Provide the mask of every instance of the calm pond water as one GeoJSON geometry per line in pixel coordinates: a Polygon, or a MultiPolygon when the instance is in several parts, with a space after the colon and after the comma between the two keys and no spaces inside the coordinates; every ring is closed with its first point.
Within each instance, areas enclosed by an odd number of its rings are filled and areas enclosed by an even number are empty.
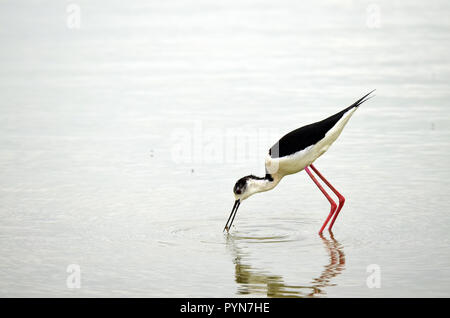
{"type": "Polygon", "coordinates": [[[207,1],[73,1],[10,1],[0,2],[0,296],[234,297],[238,296],[349,297],[450,296],[449,186],[450,124],[449,1],[410,1],[406,4],[389,1],[322,1],[309,4],[291,0],[254,2],[249,0],[207,1]],[[286,177],[275,190],[254,196],[242,203],[229,236],[221,232],[233,204],[232,186],[244,174],[264,174],[264,156],[271,145],[286,132],[336,113],[376,87],[376,95],[356,112],[339,139],[315,165],[348,199],[331,234],[317,235],[330,206],[305,173],[286,177]],[[80,288],[71,288],[77,277],[81,279],[80,288]]]}

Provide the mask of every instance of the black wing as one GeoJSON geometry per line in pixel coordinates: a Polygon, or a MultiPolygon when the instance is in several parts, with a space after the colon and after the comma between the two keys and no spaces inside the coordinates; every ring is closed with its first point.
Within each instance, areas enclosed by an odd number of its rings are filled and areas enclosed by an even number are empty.
{"type": "Polygon", "coordinates": [[[315,144],[325,137],[326,133],[338,122],[347,111],[360,105],[371,97],[365,98],[374,91],[371,91],[353,104],[340,112],[321,121],[308,125],[302,127],[290,132],[284,136],[274,145],[269,149],[269,155],[273,158],[279,158],[293,154],[315,144]]]}

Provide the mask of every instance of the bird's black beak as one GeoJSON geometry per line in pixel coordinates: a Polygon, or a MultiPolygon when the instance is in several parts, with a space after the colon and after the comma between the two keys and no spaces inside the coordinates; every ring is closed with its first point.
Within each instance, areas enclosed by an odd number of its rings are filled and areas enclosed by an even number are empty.
{"type": "Polygon", "coordinates": [[[224,232],[226,229],[228,233],[231,227],[235,217],[240,204],[240,199],[236,200],[233,207],[230,215],[224,228],[224,232]],[[230,221],[231,219],[231,223],[230,221]]]}

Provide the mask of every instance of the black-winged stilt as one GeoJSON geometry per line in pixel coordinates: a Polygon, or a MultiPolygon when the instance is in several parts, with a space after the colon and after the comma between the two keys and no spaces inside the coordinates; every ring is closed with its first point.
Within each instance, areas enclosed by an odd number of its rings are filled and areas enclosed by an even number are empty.
{"type": "Polygon", "coordinates": [[[331,209],[329,214],[318,233],[321,234],[333,215],[329,228],[330,232],[335,221],[344,204],[345,199],[325,178],[317,169],[313,164],[316,159],[326,152],[331,145],[338,137],[352,115],[361,104],[371,98],[372,91],[351,105],[340,112],[323,120],[297,129],[285,135],[274,145],[270,149],[265,161],[266,175],[263,177],[257,177],[252,175],[246,176],[238,180],[234,187],[235,202],[224,229],[229,231],[233,222],[241,202],[256,193],[271,190],[279,183],[284,176],[296,173],[305,170],[331,204],[331,209]],[[311,172],[312,169],[318,176],[338,198],[338,206],[311,172]]]}

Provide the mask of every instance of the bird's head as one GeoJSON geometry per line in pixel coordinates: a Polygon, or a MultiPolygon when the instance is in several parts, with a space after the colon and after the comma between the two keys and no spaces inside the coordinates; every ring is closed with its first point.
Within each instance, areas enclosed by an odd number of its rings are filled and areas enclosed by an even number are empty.
{"type": "Polygon", "coordinates": [[[235,184],[233,189],[234,195],[236,200],[242,201],[246,199],[253,194],[256,193],[255,189],[256,188],[252,186],[252,180],[254,180],[254,176],[249,175],[251,176],[246,176],[239,179],[235,184]]]}
{"type": "Polygon", "coordinates": [[[235,202],[231,213],[224,230],[229,230],[232,224],[237,211],[241,202],[256,193],[269,190],[275,186],[276,184],[270,175],[266,175],[266,177],[262,178],[251,175],[240,178],[235,184],[233,190],[235,198],[235,202]]]}

